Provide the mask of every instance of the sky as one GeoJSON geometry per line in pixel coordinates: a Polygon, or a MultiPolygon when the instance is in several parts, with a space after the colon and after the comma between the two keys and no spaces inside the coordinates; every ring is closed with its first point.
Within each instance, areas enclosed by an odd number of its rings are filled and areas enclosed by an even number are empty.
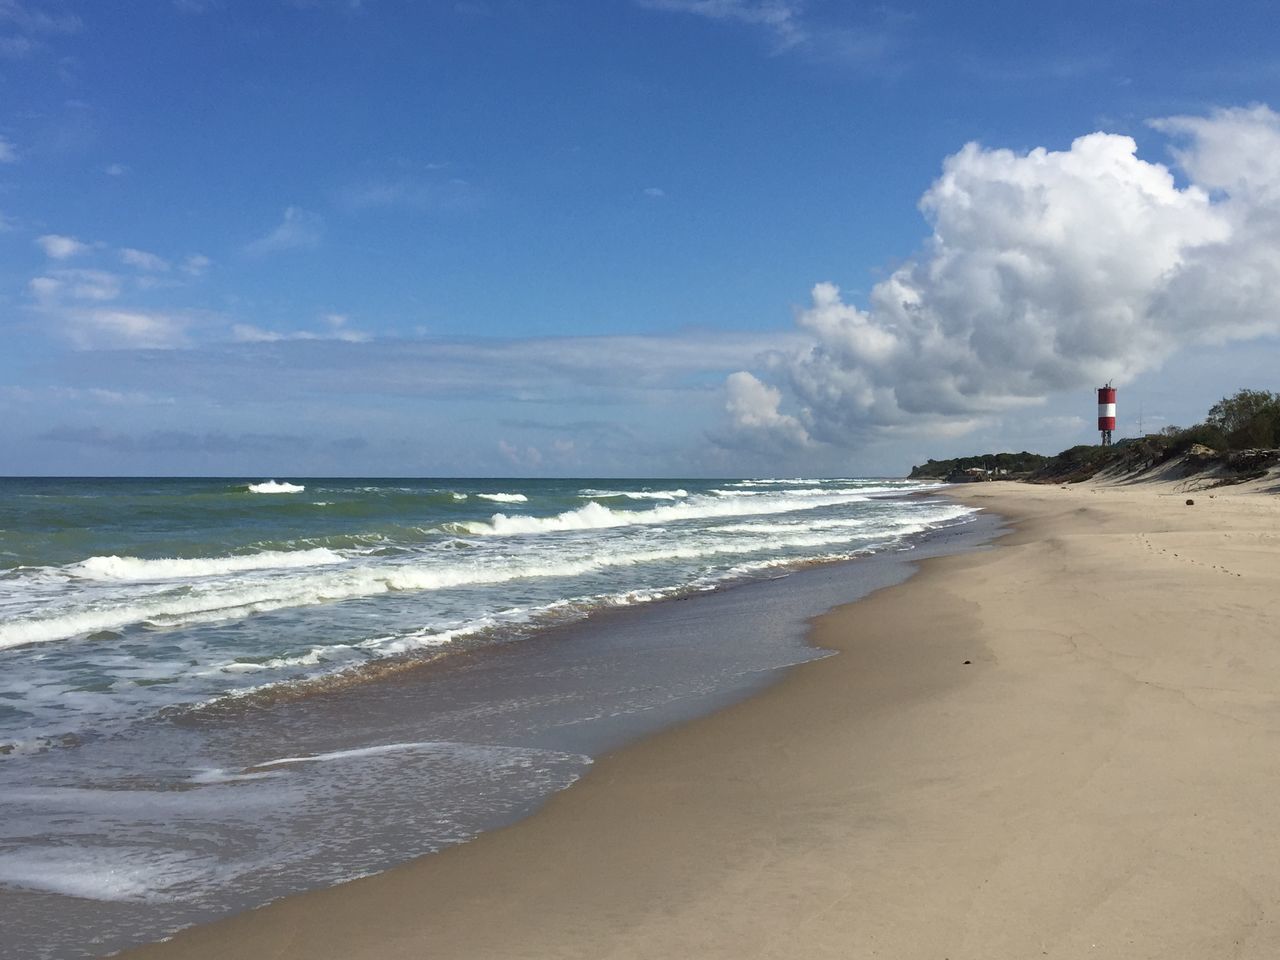
{"type": "Polygon", "coordinates": [[[1119,386],[1119,437],[1197,421],[1214,401],[1243,387],[1280,391],[1280,114],[1280,14],[1272,2],[1161,0],[870,3],[781,0],[0,0],[0,475],[436,476],[895,476],[928,459],[1007,449],[1048,453],[1095,440],[1095,386],[1119,386]]]}

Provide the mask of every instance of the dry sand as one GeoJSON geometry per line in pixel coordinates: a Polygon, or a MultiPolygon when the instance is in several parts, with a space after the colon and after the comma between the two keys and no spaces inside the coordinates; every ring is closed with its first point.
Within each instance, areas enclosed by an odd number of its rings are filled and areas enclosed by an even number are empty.
{"type": "Polygon", "coordinates": [[[129,954],[137,958],[805,958],[1280,958],[1280,496],[1197,492],[1194,507],[1170,486],[1045,488],[998,483],[962,488],[956,495],[1015,519],[1018,531],[989,551],[929,561],[913,580],[820,618],[814,639],[843,653],[799,668],[760,696],[602,759],[587,778],[520,824],[379,876],[286,900],[129,954]]]}

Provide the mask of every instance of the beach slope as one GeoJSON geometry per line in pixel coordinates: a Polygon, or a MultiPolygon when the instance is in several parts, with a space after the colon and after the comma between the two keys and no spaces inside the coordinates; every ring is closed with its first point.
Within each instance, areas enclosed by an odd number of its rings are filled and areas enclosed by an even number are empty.
{"type": "Polygon", "coordinates": [[[522,823],[381,875],[285,900],[130,953],[133,958],[476,958],[865,957],[989,960],[996,957],[1269,958],[1280,956],[1280,802],[1280,497],[1241,493],[1195,494],[1195,505],[1165,486],[1044,488],[993,482],[958,490],[956,496],[1007,515],[1017,530],[991,550],[930,560],[913,580],[827,614],[815,624],[814,641],[842,653],[798,668],[764,694],[600,760],[589,776],[522,823]]]}

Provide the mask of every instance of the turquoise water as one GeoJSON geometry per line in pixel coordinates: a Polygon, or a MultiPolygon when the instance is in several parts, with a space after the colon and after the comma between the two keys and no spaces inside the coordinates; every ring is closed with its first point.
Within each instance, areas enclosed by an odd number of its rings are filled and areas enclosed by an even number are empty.
{"type": "Polygon", "coordinates": [[[813,562],[840,559],[881,548],[969,513],[955,504],[901,496],[923,485],[902,480],[344,480],[301,478],[0,480],[0,746],[22,752],[171,708],[349,673],[397,658],[424,657],[479,643],[510,640],[599,610],[680,595],[813,562]]]}
{"type": "Polygon", "coordinates": [[[910,556],[972,544],[991,534],[983,518],[913,482],[875,479],[694,480],[364,480],[281,477],[236,479],[0,480],[0,840],[0,960],[92,958],[291,893],[358,877],[445,847],[522,816],[584,774],[596,755],[750,693],[788,666],[824,655],[804,642],[806,619],[907,576],[910,556]]]}

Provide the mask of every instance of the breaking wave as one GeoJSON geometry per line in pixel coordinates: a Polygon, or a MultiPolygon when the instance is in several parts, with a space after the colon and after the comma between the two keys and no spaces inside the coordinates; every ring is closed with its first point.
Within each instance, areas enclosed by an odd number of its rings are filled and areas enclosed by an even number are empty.
{"type": "Polygon", "coordinates": [[[248,484],[247,491],[254,493],[273,494],[282,493],[297,493],[305,491],[305,486],[284,482],[278,482],[273,480],[248,484]]]}
{"type": "MultiPolygon", "coordinates": [[[[60,640],[142,624],[165,629],[236,618],[282,609],[349,600],[402,591],[427,591],[551,578],[570,578],[623,567],[779,550],[850,544],[849,528],[835,525],[825,530],[798,526],[663,546],[650,549],[603,550],[575,558],[559,559],[537,558],[489,563],[434,564],[410,563],[388,566],[348,565],[332,570],[293,574],[265,580],[219,582],[116,602],[104,602],[90,609],[13,620],[0,624],[0,648],[60,640]]],[[[926,518],[907,518],[878,527],[875,536],[900,537],[968,512],[966,508],[955,508],[926,518]]],[[[634,522],[593,502],[577,511],[564,523],[582,523],[582,514],[597,518],[603,526],[634,522]]],[[[682,504],[637,513],[649,516],[662,512],[685,515],[682,504]]],[[[561,518],[506,518],[531,521],[557,521],[561,518]]],[[[797,508],[781,501],[774,512],[797,508]]],[[[866,543],[857,542],[850,547],[861,550],[866,543]]]]}
{"type": "Polygon", "coordinates": [[[170,558],[148,559],[126,556],[95,556],[68,567],[67,572],[80,579],[104,581],[148,581],[216,576],[254,570],[299,568],[341,563],[344,557],[325,547],[297,551],[269,551],[246,555],[214,558],[170,558]]]}
{"type": "Polygon", "coordinates": [[[587,489],[580,492],[579,496],[586,499],[602,499],[625,498],[635,500],[660,500],[671,501],[683,499],[689,497],[689,492],[683,489],[644,491],[624,491],[587,489]]]}
{"type": "Polygon", "coordinates": [[[702,498],[641,511],[616,510],[593,501],[579,508],[548,517],[516,516],[496,514],[488,521],[463,522],[457,525],[468,533],[485,536],[498,535],[534,534],[638,525],[651,525],[688,520],[734,516],[775,514],[859,502],[869,498],[861,492],[843,491],[823,496],[803,496],[792,499],[789,494],[772,498],[702,498]]]}

